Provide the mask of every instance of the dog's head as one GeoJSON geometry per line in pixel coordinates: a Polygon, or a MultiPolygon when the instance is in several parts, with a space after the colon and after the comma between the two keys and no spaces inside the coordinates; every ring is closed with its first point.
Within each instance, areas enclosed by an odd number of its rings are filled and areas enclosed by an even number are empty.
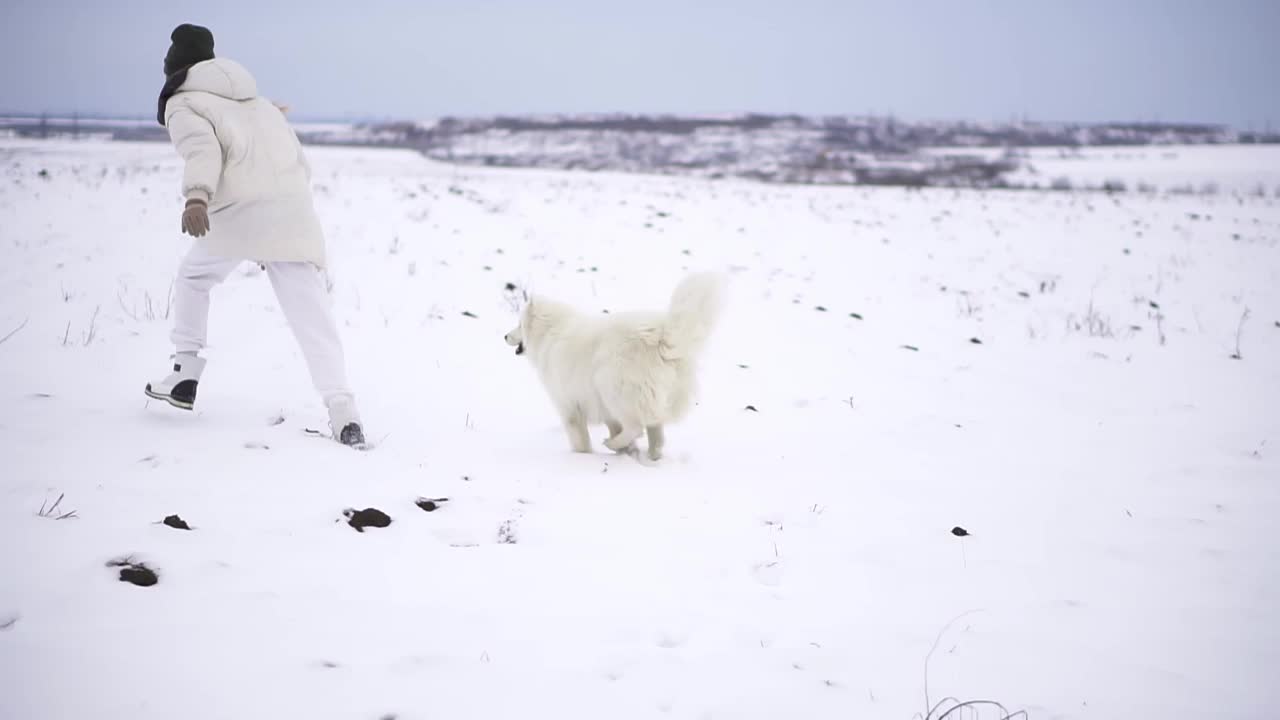
{"type": "Polygon", "coordinates": [[[523,317],[521,324],[505,335],[504,339],[507,344],[516,347],[515,354],[520,355],[525,352],[523,324],[523,317]]]}
{"type": "Polygon", "coordinates": [[[568,312],[566,308],[554,302],[533,296],[526,303],[521,311],[519,324],[503,337],[507,344],[516,348],[515,355],[522,355],[528,350],[536,350],[562,316],[568,312]]]}
{"type": "Polygon", "coordinates": [[[506,334],[503,341],[516,348],[515,355],[521,355],[525,352],[524,333],[525,318],[532,301],[527,291],[520,291],[519,297],[514,296],[517,289],[516,284],[509,283],[506,287],[509,299],[513,301],[515,309],[519,310],[520,321],[516,328],[506,334]],[[523,300],[523,307],[518,303],[523,300]]]}

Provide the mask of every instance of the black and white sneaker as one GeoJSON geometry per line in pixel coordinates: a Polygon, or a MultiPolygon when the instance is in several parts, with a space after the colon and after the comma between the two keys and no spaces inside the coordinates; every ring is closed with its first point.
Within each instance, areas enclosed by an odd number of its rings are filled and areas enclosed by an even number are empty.
{"type": "Polygon", "coordinates": [[[196,397],[199,379],[207,361],[195,355],[187,354],[174,355],[172,372],[161,381],[147,384],[144,393],[151,398],[164,401],[175,407],[186,410],[192,410],[196,397]]]}
{"type": "Polygon", "coordinates": [[[343,445],[359,449],[367,448],[367,443],[363,431],[359,423],[352,422],[343,427],[339,433],[337,439],[343,445]]]}
{"type": "Polygon", "coordinates": [[[330,428],[334,438],[342,445],[359,449],[363,449],[367,447],[366,441],[353,398],[344,395],[333,399],[328,406],[330,422],[330,428]]]}

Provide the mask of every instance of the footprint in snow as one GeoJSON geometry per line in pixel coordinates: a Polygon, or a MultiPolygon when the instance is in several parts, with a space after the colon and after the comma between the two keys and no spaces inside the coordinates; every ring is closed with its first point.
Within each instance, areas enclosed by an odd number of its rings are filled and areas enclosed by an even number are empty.
{"type": "Polygon", "coordinates": [[[755,578],[759,583],[768,587],[776,587],[781,584],[783,575],[783,568],[780,560],[758,563],[752,567],[752,571],[755,578]]]}
{"type": "Polygon", "coordinates": [[[508,519],[499,526],[497,533],[497,542],[500,544],[517,544],[518,540],[517,526],[515,519],[508,519]]]}
{"type": "Polygon", "coordinates": [[[687,643],[687,634],[669,631],[663,631],[658,634],[656,641],[656,645],[661,648],[668,649],[673,649],[681,647],[687,643]]]}

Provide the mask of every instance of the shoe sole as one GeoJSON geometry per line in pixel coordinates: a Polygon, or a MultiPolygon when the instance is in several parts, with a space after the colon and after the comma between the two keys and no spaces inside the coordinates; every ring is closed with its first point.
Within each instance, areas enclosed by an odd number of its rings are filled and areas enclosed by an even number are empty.
{"type": "Polygon", "coordinates": [[[175,399],[170,396],[159,394],[149,390],[144,390],[144,393],[150,398],[166,402],[176,408],[191,411],[193,410],[193,404],[175,399]]]}

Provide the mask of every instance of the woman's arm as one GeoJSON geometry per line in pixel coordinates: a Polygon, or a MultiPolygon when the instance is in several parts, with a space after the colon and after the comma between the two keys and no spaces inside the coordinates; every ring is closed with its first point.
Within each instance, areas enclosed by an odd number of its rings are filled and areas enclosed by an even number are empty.
{"type": "Polygon", "coordinates": [[[185,162],[181,193],[189,200],[198,200],[209,204],[217,190],[222,171],[222,149],[215,132],[208,120],[191,110],[183,108],[169,116],[167,124],[171,139],[185,162]]]}

